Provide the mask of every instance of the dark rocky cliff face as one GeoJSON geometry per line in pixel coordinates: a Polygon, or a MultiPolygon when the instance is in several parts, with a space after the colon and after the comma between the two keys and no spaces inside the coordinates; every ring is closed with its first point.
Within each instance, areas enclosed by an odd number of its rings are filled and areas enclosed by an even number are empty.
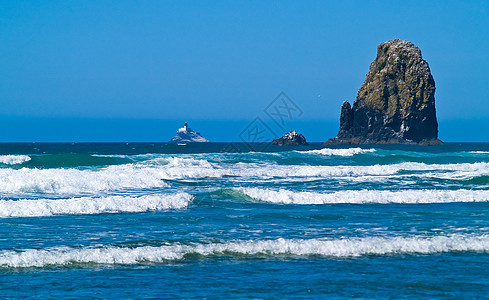
{"type": "Polygon", "coordinates": [[[327,144],[409,143],[418,144],[438,144],[442,142],[437,139],[438,133],[438,126],[435,107],[435,83],[427,62],[422,58],[420,49],[410,42],[397,39],[383,43],[378,46],[376,59],[372,62],[365,81],[359,90],[357,98],[352,108],[348,102],[343,103],[341,110],[340,127],[338,134],[335,138],[328,140],[327,144]]]}

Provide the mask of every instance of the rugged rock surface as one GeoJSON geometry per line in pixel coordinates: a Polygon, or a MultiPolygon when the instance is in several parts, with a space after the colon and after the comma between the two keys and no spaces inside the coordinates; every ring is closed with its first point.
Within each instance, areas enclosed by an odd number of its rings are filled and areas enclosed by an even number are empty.
{"type": "Polygon", "coordinates": [[[191,130],[186,121],[183,128],[178,129],[176,136],[172,138],[169,142],[172,143],[189,143],[206,142],[210,142],[199,134],[201,133],[199,133],[192,130],[191,130]]]}
{"type": "Polygon", "coordinates": [[[272,143],[276,145],[308,145],[304,136],[305,135],[300,134],[295,131],[292,131],[285,134],[285,135],[278,139],[274,140],[273,141],[272,143]]]}
{"type": "Polygon", "coordinates": [[[359,90],[357,98],[352,107],[346,100],[341,107],[340,128],[337,136],[327,141],[326,144],[366,144],[389,143],[432,144],[442,144],[437,138],[438,134],[438,126],[435,107],[435,83],[428,64],[422,57],[420,49],[409,41],[395,39],[381,44],[377,47],[377,57],[371,64],[365,81],[359,90]]]}

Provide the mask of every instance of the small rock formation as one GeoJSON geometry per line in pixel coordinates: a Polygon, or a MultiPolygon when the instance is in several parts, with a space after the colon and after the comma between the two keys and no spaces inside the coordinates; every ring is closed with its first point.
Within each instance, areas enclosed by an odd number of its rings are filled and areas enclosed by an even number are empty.
{"type": "Polygon", "coordinates": [[[443,144],[438,138],[438,126],[435,107],[435,83],[428,64],[422,57],[420,49],[409,41],[395,39],[381,44],[377,48],[377,57],[371,64],[365,81],[359,90],[357,98],[352,107],[349,102],[345,101],[342,106],[341,111],[339,132],[335,138],[329,140],[324,144],[378,144],[389,143],[426,144],[443,144]]]}
{"type": "Polygon", "coordinates": [[[308,145],[305,138],[302,134],[300,134],[295,131],[290,131],[280,138],[278,139],[273,140],[272,143],[276,145],[308,145]]]}
{"type": "Polygon", "coordinates": [[[201,134],[192,130],[191,130],[187,123],[186,121],[183,128],[178,129],[176,136],[172,138],[169,142],[172,143],[192,143],[209,142],[209,141],[200,135],[201,134]]]}

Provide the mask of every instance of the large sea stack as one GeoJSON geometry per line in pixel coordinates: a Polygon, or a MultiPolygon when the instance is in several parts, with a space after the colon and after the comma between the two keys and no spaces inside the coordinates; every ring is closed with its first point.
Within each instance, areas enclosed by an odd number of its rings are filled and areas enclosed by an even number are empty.
{"type": "Polygon", "coordinates": [[[422,57],[420,49],[409,41],[395,39],[381,44],[377,48],[377,57],[371,64],[365,81],[359,90],[357,98],[352,107],[347,101],[342,104],[339,131],[335,138],[329,140],[324,144],[378,144],[393,143],[422,144],[426,145],[443,143],[438,139],[438,126],[435,107],[435,83],[428,64],[422,57]]]}

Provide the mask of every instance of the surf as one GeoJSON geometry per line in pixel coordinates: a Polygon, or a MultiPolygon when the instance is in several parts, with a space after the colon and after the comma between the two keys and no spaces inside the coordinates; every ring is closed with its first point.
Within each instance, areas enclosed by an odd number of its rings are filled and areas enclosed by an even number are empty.
{"type": "Polygon", "coordinates": [[[158,211],[172,209],[182,209],[187,207],[193,196],[187,193],[181,192],[173,194],[156,194],[137,196],[116,196],[94,197],[82,197],[62,199],[0,200],[0,218],[17,217],[43,217],[59,215],[81,215],[111,213],[138,213],[150,211],[158,211]]]}
{"type": "Polygon", "coordinates": [[[373,190],[347,190],[328,193],[321,193],[305,191],[293,191],[281,189],[277,190],[254,188],[238,188],[233,189],[257,201],[279,204],[297,204],[302,205],[335,204],[387,204],[391,203],[404,204],[422,204],[445,203],[468,202],[489,202],[489,190],[467,190],[463,189],[453,190],[429,190],[425,189],[419,190],[403,190],[395,191],[373,190]]]}
{"type": "Polygon", "coordinates": [[[489,235],[453,234],[455,235],[421,236],[361,237],[355,237],[332,239],[287,239],[226,241],[210,243],[193,243],[187,244],[177,243],[159,246],[122,247],[110,246],[73,248],[69,247],[59,247],[43,249],[4,250],[0,252],[0,268],[40,268],[50,266],[70,266],[84,264],[126,265],[157,263],[186,260],[196,256],[205,257],[231,257],[235,259],[250,257],[282,258],[287,257],[319,257],[324,259],[333,258],[355,258],[366,256],[424,255],[444,253],[489,252],[489,235]]]}

